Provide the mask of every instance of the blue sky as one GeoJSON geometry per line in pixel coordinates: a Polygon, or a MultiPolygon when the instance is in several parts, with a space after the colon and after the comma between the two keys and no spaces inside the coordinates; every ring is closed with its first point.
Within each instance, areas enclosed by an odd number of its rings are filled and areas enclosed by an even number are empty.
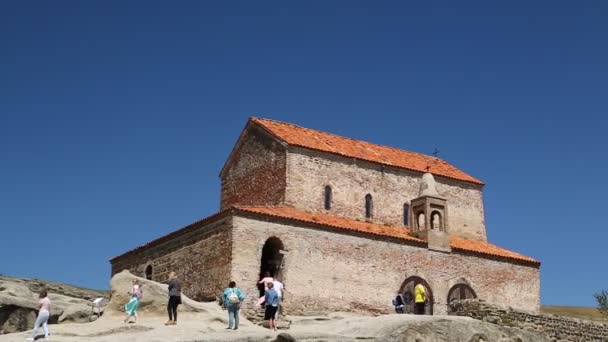
{"type": "Polygon", "coordinates": [[[298,3],[280,2],[234,2],[72,1],[31,3],[14,1],[0,3],[0,261],[0,273],[57,280],[97,288],[106,288],[109,280],[109,258],[217,211],[219,203],[219,171],[249,116],[263,116],[364,140],[424,153],[439,149],[443,158],[487,183],[484,194],[488,235],[491,242],[541,259],[542,303],[594,306],[593,293],[608,288],[606,265],[607,157],[608,61],[608,4],[604,1],[418,2],[342,1],[298,3]]]}

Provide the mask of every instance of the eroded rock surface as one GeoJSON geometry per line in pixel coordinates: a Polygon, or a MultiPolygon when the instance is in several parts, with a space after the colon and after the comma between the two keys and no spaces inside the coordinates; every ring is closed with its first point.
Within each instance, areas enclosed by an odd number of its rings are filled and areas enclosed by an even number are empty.
{"type": "Polygon", "coordinates": [[[50,323],[88,322],[92,312],[92,300],[108,294],[104,292],[84,289],[59,283],[34,279],[28,279],[0,276],[0,333],[10,333],[32,329],[36,318],[38,307],[38,294],[43,286],[47,288],[52,304],[50,323]]]}
{"type": "MultiPolygon", "coordinates": [[[[104,315],[93,322],[86,324],[62,324],[49,326],[53,340],[72,342],[80,341],[111,342],[200,341],[295,342],[321,342],[375,341],[390,342],[546,342],[546,338],[519,329],[506,327],[465,317],[449,316],[420,316],[392,314],[374,317],[362,316],[351,313],[333,313],[325,315],[301,317],[291,316],[281,318],[291,322],[290,329],[278,332],[274,332],[254,324],[241,315],[239,330],[227,330],[227,313],[215,303],[200,303],[183,296],[179,311],[178,326],[165,326],[167,298],[167,286],[133,276],[127,270],[114,276],[111,282],[112,290],[112,297],[104,315]],[[128,292],[136,278],[143,284],[144,296],[140,308],[139,321],[135,324],[123,324],[124,315],[122,307],[129,299],[128,292]]],[[[21,341],[31,333],[27,332],[0,336],[0,342],[21,341]]],[[[33,317],[26,312],[20,317],[28,324],[33,324],[33,317]]],[[[61,311],[57,319],[66,314],[69,310],[61,311]]],[[[28,304],[23,301],[20,305],[28,304]]]]}

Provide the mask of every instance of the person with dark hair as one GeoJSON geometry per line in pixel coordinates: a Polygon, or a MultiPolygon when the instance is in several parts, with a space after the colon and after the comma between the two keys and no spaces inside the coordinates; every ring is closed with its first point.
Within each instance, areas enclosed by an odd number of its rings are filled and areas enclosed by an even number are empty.
{"type": "Polygon", "coordinates": [[[403,314],[404,313],[404,309],[405,303],[403,298],[401,294],[397,294],[395,298],[394,298],[392,302],[395,309],[395,312],[399,314],[403,314]]]}
{"type": "Polygon", "coordinates": [[[33,332],[32,337],[27,339],[29,341],[34,341],[36,336],[37,331],[42,327],[44,334],[44,339],[48,341],[49,337],[48,326],[47,326],[50,315],[51,302],[48,297],[48,293],[46,288],[42,288],[39,294],[39,302],[38,306],[39,312],[35,323],[33,332]]]}
{"type": "Polygon", "coordinates": [[[279,305],[279,297],[277,293],[274,289],[274,285],[271,281],[268,285],[268,289],[265,293],[265,315],[264,319],[269,321],[269,329],[276,331],[277,329],[275,322],[276,315],[279,305]]]}
{"type": "Polygon", "coordinates": [[[177,325],[177,309],[178,305],[182,303],[181,298],[181,283],[177,277],[175,272],[170,272],[169,277],[168,287],[169,295],[169,300],[167,305],[167,309],[169,320],[164,325],[177,325]]]}
{"type": "Polygon", "coordinates": [[[240,289],[236,287],[236,283],[234,281],[230,281],[228,288],[225,289],[222,295],[223,308],[228,310],[229,321],[227,329],[237,330],[239,323],[239,315],[240,307],[245,297],[243,293],[240,289]]]}

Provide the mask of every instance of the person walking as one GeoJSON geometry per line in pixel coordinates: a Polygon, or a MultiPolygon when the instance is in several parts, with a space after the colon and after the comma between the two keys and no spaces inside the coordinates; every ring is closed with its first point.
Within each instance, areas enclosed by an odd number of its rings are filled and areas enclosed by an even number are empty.
{"type": "Polygon", "coordinates": [[[139,303],[143,296],[143,291],[142,286],[137,279],[133,279],[133,285],[131,291],[129,291],[130,299],[129,301],[124,307],[127,316],[123,322],[128,323],[131,317],[135,317],[134,323],[136,323],[138,318],[137,314],[138,306],[139,308],[139,303]]]}
{"type": "Polygon", "coordinates": [[[275,315],[275,325],[277,320],[278,321],[281,311],[282,307],[284,290],[285,290],[283,283],[281,282],[275,277],[272,282],[273,286],[273,289],[277,292],[278,298],[278,306],[277,311],[275,315]]]}
{"type": "Polygon", "coordinates": [[[418,283],[415,287],[414,293],[415,297],[415,308],[414,313],[417,315],[424,315],[425,313],[425,306],[426,300],[427,300],[425,287],[421,284],[423,283],[418,283]]]}
{"type": "Polygon", "coordinates": [[[268,288],[267,284],[273,282],[274,278],[271,276],[270,272],[266,271],[265,273],[264,271],[264,276],[258,283],[258,285],[263,285],[264,287],[264,295],[260,296],[256,304],[260,306],[264,304],[265,293],[268,289],[268,288]]]}
{"type": "Polygon", "coordinates": [[[181,298],[181,283],[177,277],[175,272],[170,272],[169,276],[168,287],[168,292],[169,298],[167,306],[167,310],[169,319],[164,325],[177,325],[177,309],[178,305],[182,303],[181,298]]]}
{"type": "Polygon", "coordinates": [[[39,312],[35,322],[34,329],[32,335],[32,337],[27,339],[27,341],[34,341],[36,337],[36,334],[41,327],[42,327],[44,334],[44,340],[49,341],[48,322],[50,316],[51,302],[48,297],[48,293],[45,287],[39,292],[39,302],[38,306],[39,312]]]}
{"type": "Polygon", "coordinates": [[[277,329],[275,322],[276,315],[279,305],[279,298],[277,292],[273,289],[274,285],[272,282],[268,284],[268,289],[265,293],[265,314],[264,319],[269,321],[269,329],[276,331],[277,329]]]}
{"type": "Polygon", "coordinates": [[[241,305],[246,296],[243,293],[240,289],[236,287],[235,281],[231,281],[228,286],[224,291],[222,295],[222,302],[225,310],[227,309],[229,318],[228,325],[227,329],[237,330],[239,323],[239,314],[241,305]]]}

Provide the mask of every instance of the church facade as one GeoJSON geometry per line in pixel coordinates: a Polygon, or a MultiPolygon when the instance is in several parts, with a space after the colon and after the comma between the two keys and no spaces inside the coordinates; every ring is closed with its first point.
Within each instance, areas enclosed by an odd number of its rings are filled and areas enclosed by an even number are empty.
{"type": "Polygon", "coordinates": [[[444,314],[451,299],[479,298],[491,303],[527,310],[538,310],[540,305],[539,261],[487,242],[482,195],[484,183],[438,158],[347,138],[268,119],[250,118],[221,171],[221,199],[219,212],[111,259],[112,274],[128,269],[133,273],[158,281],[166,281],[169,271],[176,271],[182,280],[184,293],[195,300],[210,300],[217,297],[231,279],[248,294],[247,302],[252,305],[260,294],[257,282],[267,270],[285,283],[284,309],[289,314],[335,311],[389,312],[390,300],[399,292],[409,301],[415,282],[422,282],[429,294],[426,309],[427,314],[444,314]]]}

